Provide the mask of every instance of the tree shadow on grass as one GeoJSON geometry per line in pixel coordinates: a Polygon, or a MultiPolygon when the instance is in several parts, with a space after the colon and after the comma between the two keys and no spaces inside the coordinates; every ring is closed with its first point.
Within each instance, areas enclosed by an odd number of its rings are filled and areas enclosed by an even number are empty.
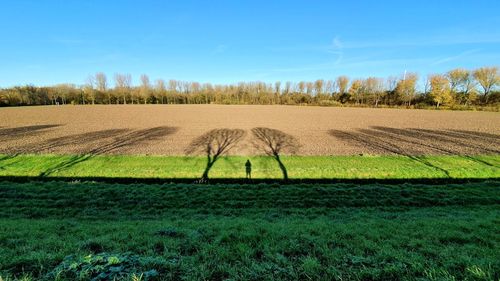
{"type": "Polygon", "coordinates": [[[272,156],[278,164],[280,169],[282,172],[284,182],[288,181],[288,172],[280,157],[282,153],[296,153],[300,147],[298,140],[294,137],[279,130],[269,128],[261,127],[257,127],[252,129],[254,139],[253,143],[256,149],[265,152],[268,156],[272,156]]]}
{"type": "Polygon", "coordinates": [[[208,182],[208,178],[209,172],[212,167],[219,158],[219,157],[232,149],[245,135],[245,131],[238,129],[232,129],[223,128],[219,129],[214,129],[209,131],[193,140],[185,150],[186,155],[188,155],[199,152],[204,153],[207,158],[206,166],[199,182],[208,182]]]}
{"type": "Polygon", "coordinates": [[[58,146],[71,145],[83,145],[88,141],[99,141],[99,146],[86,151],[85,154],[72,156],[68,159],[57,164],[41,173],[40,176],[47,176],[54,173],[71,167],[77,164],[90,159],[95,156],[118,151],[123,148],[137,146],[143,146],[152,141],[156,141],[173,134],[177,131],[177,127],[157,127],[153,128],[140,130],[120,129],[105,130],[63,137],[54,139],[52,144],[50,140],[43,149],[50,149],[58,146]]]}
{"type": "Polygon", "coordinates": [[[332,136],[353,145],[360,147],[370,153],[403,155],[413,160],[440,171],[449,177],[449,172],[444,169],[433,164],[426,159],[423,155],[433,154],[446,155],[460,155],[469,160],[490,166],[495,166],[495,165],[473,156],[479,154],[495,154],[500,153],[500,146],[498,141],[500,137],[490,134],[470,132],[466,131],[444,130],[412,129],[405,129],[376,126],[368,129],[360,129],[353,131],[330,130],[328,133],[332,136]]]}

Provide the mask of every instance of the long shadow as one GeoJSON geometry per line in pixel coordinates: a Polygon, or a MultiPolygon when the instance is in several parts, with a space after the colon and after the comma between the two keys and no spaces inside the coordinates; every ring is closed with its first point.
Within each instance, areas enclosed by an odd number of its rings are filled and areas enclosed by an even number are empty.
{"type": "Polygon", "coordinates": [[[465,135],[455,133],[454,131],[421,129],[399,129],[384,127],[371,127],[376,130],[387,133],[387,137],[389,137],[401,144],[406,142],[417,148],[434,150],[440,154],[459,155],[469,160],[481,163],[490,166],[496,166],[488,162],[471,156],[475,154],[496,154],[500,153],[500,144],[484,137],[472,135],[475,132],[469,132],[465,135]]]}
{"type": "Polygon", "coordinates": [[[348,142],[352,144],[356,144],[365,148],[368,148],[384,154],[389,153],[400,155],[403,155],[415,161],[423,164],[431,168],[442,172],[448,177],[450,177],[449,171],[437,166],[422,158],[411,154],[411,152],[387,140],[388,138],[384,139],[380,137],[380,133],[372,130],[364,130],[364,129],[357,132],[348,132],[337,130],[330,130],[329,134],[342,140],[348,142]]]}
{"type": "Polygon", "coordinates": [[[129,129],[120,129],[100,131],[64,137],[64,139],[59,138],[55,143],[60,145],[75,144],[83,144],[85,140],[92,139],[94,140],[98,137],[100,137],[99,141],[102,142],[98,147],[88,150],[85,154],[73,156],[66,160],[61,162],[41,173],[40,176],[45,177],[54,173],[55,172],[67,169],[77,164],[88,160],[94,156],[118,151],[123,148],[144,145],[149,142],[158,140],[169,135],[173,134],[177,131],[177,127],[167,127],[167,126],[133,131],[129,129]]]}
{"type": "Polygon", "coordinates": [[[444,130],[434,130],[414,128],[415,129],[400,129],[385,127],[372,127],[372,129],[383,132],[390,133],[394,136],[400,136],[399,141],[404,142],[413,143],[416,148],[428,148],[436,150],[446,154],[451,154],[455,155],[460,154],[464,155],[473,154],[496,154],[500,153],[500,136],[495,140],[475,135],[470,132],[466,135],[452,131],[444,130]],[[406,137],[406,139],[401,139],[401,137],[406,137]]]}
{"type": "Polygon", "coordinates": [[[121,134],[113,138],[113,140],[90,151],[89,153],[94,155],[115,152],[123,148],[137,146],[141,146],[148,142],[155,141],[159,140],[166,136],[171,135],[178,131],[177,127],[161,126],[152,128],[132,131],[124,134],[121,134]]]}
{"type": "Polygon", "coordinates": [[[500,142],[499,135],[489,133],[481,132],[477,132],[462,130],[449,130],[459,134],[463,135],[466,137],[470,137],[486,139],[486,138],[496,142],[497,144],[497,146],[500,142]]]}
{"type": "Polygon", "coordinates": [[[17,164],[20,160],[13,161],[9,163],[5,164],[3,162],[8,160],[10,159],[14,159],[19,155],[17,154],[7,154],[9,155],[5,155],[1,157],[0,158],[0,170],[5,170],[6,167],[17,164]]]}
{"type": "Polygon", "coordinates": [[[9,155],[4,155],[0,157],[0,162],[3,161],[11,159],[16,157],[18,155],[16,154],[7,154],[9,155]]]}
{"type": "Polygon", "coordinates": [[[485,133],[474,134],[476,132],[445,130],[411,129],[404,129],[376,126],[369,129],[359,129],[355,131],[350,131],[330,130],[329,134],[343,141],[375,153],[404,155],[413,160],[440,171],[449,177],[449,172],[444,169],[433,164],[421,156],[427,154],[460,155],[467,159],[491,166],[496,166],[486,161],[470,156],[476,154],[496,154],[500,152],[498,141],[500,137],[492,134],[480,135],[485,133]]]}
{"type": "Polygon", "coordinates": [[[221,128],[211,130],[196,138],[186,147],[185,152],[188,155],[198,152],[204,153],[207,158],[206,166],[199,182],[208,182],[209,177],[209,173],[212,167],[219,158],[219,157],[232,149],[245,135],[245,131],[238,129],[233,129],[221,128]]]}
{"type": "Polygon", "coordinates": [[[252,133],[254,137],[253,143],[255,148],[274,158],[283,174],[283,179],[285,182],[288,181],[288,172],[284,164],[281,159],[280,155],[285,152],[291,153],[293,154],[299,150],[300,145],[297,139],[291,135],[290,135],[279,130],[263,127],[257,127],[252,129],[252,133]]]}
{"type": "Polygon", "coordinates": [[[124,133],[131,131],[130,129],[110,129],[108,130],[103,130],[72,135],[54,138],[41,142],[33,144],[21,146],[16,149],[16,153],[44,153],[51,152],[55,149],[61,148],[67,146],[73,146],[78,147],[83,150],[82,153],[91,153],[91,149],[87,148],[87,146],[94,144],[100,145],[98,143],[106,140],[117,136],[124,133]]]}
{"type": "Polygon", "coordinates": [[[56,124],[49,124],[45,125],[35,125],[18,127],[10,128],[0,128],[0,142],[4,141],[11,140],[19,139],[25,137],[39,134],[43,133],[49,129],[61,126],[62,125],[56,124]]]}
{"type": "MultiPolygon", "coordinates": [[[[430,139],[435,139],[440,141],[444,143],[451,143],[456,146],[467,147],[471,149],[476,152],[472,154],[500,154],[500,149],[497,149],[500,145],[493,140],[489,140],[484,138],[470,135],[463,135],[457,134],[453,132],[447,131],[440,131],[437,134],[435,131],[420,129],[414,129],[420,132],[426,137],[430,139]],[[465,142],[462,138],[466,138],[469,143],[465,142]]],[[[495,165],[483,160],[473,157],[468,154],[462,154],[461,156],[470,160],[494,167],[495,165]]],[[[453,155],[459,154],[459,152],[452,149],[440,149],[453,155]]]]}

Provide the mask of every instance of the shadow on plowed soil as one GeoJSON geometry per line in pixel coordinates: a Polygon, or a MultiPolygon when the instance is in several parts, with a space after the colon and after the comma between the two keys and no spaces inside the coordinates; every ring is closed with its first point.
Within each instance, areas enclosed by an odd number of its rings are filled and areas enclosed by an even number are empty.
{"type": "Polygon", "coordinates": [[[32,136],[43,133],[47,130],[53,128],[61,126],[62,125],[54,124],[50,124],[46,125],[35,125],[18,127],[10,128],[0,128],[0,142],[10,140],[21,139],[24,137],[32,136]]]}
{"type": "Polygon", "coordinates": [[[382,154],[393,154],[409,156],[414,155],[438,154],[441,155],[467,155],[490,154],[500,154],[500,135],[485,133],[460,130],[434,130],[413,128],[405,129],[377,126],[366,129],[360,129],[353,131],[329,130],[329,134],[347,143],[366,149],[367,153],[382,154]]]}
{"type": "Polygon", "coordinates": [[[401,129],[378,126],[374,126],[369,129],[360,129],[353,131],[330,130],[328,134],[345,142],[364,148],[370,153],[403,155],[415,161],[442,172],[449,177],[449,172],[433,164],[424,158],[417,156],[426,154],[455,155],[462,155],[466,158],[476,162],[490,166],[495,166],[486,161],[469,156],[476,154],[496,154],[500,153],[500,136],[492,134],[459,130],[434,130],[411,128],[413,129],[401,129]]]}
{"type": "Polygon", "coordinates": [[[155,141],[172,134],[177,131],[177,127],[157,127],[153,128],[137,130],[127,129],[110,129],[84,133],[54,138],[32,144],[20,146],[16,149],[16,154],[35,153],[44,153],[51,152],[57,149],[71,148],[76,149],[82,154],[102,154],[119,151],[128,147],[144,145],[145,142],[155,141]]]}
{"type": "MultiPolygon", "coordinates": [[[[62,147],[69,147],[78,148],[81,153],[59,163],[43,172],[40,176],[47,176],[57,171],[65,169],[89,159],[97,155],[121,151],[133,146],[146,145],[148,142],[157,141],[175,133],[179,129],[175,127],[165,127],[157,127],[139,130],[123,129],[116,129],[104,130],[86,133],[78,134],[55,138],[28,145],[24,145],[16,148],[16,153],[4,156],[0,161],[15,157],[15,155],[25,153],[38,153],[49,152],[62,147]]],[[[24,129],[18,131],[25,133],[24,129]]]]}

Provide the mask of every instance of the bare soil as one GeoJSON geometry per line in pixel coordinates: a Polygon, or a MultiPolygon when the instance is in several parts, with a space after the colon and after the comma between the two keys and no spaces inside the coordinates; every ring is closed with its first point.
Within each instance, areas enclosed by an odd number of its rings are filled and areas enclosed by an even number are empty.
{"type": "Polygon", "coordinates": [[[69,106],[0,108],[0,153],[7,154],[19,153],[102,154],[185,155],[185,151],[193,139],[212,129],[221,128],[244,129],[247,135],[230,153],[242,155],[260,154],[252,144],[251,128],[264,127],[280,130],[296,138],[300,144],[299,155],[400,154],[409,155],[432,154],[500,154],[500,113],[391,109],[275,106],[185,105],[121,105],[69,106]]]}

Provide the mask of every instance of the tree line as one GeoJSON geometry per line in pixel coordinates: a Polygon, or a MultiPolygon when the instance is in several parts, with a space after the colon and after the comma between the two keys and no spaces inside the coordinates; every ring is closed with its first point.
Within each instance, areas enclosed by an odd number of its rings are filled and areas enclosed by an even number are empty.
{"type": "Polygon", "coordinates": [[[498,67],[482,67],[474,70],[458,68],[442,74],[429,75],[425,81],[423,89],[418,90],[418,73],[405,73],[399,77],[393,76],[387,78],[371,77],[360,79],[352,79],[346,76],[340,76],[333,80],[325,80],[269,83],[261,82],[242,82],[235,84],[217,84],[157,79],[153,83],[147,75],[141,75],[139,85],[133,85],[131,74],[115,74],[111,79],[101,72],[89,76],[83,85],[63,84],[53,86],[39,87],[32,85],[19,86],[0,89],[0,106],[43,105],[82,104],[263,104],[343,106],[392,106],[423,107],[490,106],[500,104],[500,75],[498,67]],[[109,79],[115,83],[110,87],[109,79]]]}

